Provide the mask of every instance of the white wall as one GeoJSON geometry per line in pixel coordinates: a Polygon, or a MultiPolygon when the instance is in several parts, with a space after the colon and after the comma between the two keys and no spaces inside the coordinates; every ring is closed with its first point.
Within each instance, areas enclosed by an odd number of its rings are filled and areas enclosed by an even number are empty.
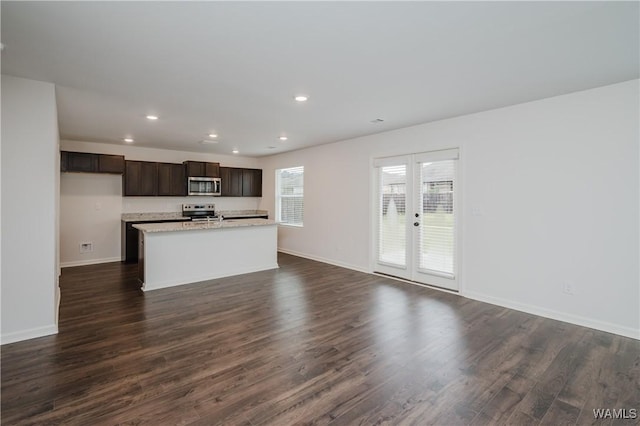
{"type": "Polygon", "coordinates": [[[457,147],[461,148],[462,218],[461,295],[529,312],[633,337],[640,338],[639,212],[639,81],[635,80],[595,89],[287,153],[261,159],[264,187],[261,207],[274,212],[274,177],[276,168],[305,165],[305,215],[303,228],[279,227],[279,246],[282,250],[370,272],[370,248],[372,244],[370,201],[371,158],[457,147]],[[576,294],[571,296],[561,293],[564,282],[572,283],[576,294]],[[480,208],[482,216],[471,216],[471,208],[480,208]]]}
{"type": "MultiPolygon", "coordinates": [[[[121,214],[139,212],[179,212],[183,203],[214,202],[218,210],[254,209],[258,208],[259,198],[241,197],[152,197],[122,197],[122,177],[118,175],[74,173],[62,173],[60,179],[60,258],[63,267],[121,260],[121,214]],[[94,251],[80,254],[80,243],[91,242],[94,251]]],[[[127,160],[140,160],[181,163],[186,160],[208,161],[217,162],[225,166],[255,168],[258,162],[255,158],[144,148],[131,145],[117,145],[89,142],[62,140],[60,149],[70,151],[124,155],[127,160]]]]}
{"type": "Polygon", "coordinates": [[[57,114],[54,85],[2,75],[2,120],[2,180],[2,264],[1,339],[3,344],[56,333],[58,276],[57,253],[57,199],[59,192],[57,175],[59,168],[57,114]]]}
{"type": "Polygon", "coordinates": [[[120,260],[120,217],[122,210],[122,177],[118,175],[111,175],[75,173],[63,173],[59,176],[61,180],[60,229],[60,247],[61,263],[63,267],[74,265],[86,264],[120,260]],[[93,246],[93,251],[81,254],[79,250],[80,243],[91,242],[93,246]]]}

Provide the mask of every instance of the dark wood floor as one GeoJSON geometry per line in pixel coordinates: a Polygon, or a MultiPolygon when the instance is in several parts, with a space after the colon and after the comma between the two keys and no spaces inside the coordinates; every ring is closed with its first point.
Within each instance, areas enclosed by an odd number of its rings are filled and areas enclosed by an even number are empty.
{"type": "Polygon", "coordinates": [[[2,424],[63,424],[68,425],[129,424],[217,424],[276,425],[305,424],[516,424],[638,424],[637,418],[624,421],[594,420],[593,408],[640,409],[640,342],[626,338],[465,299],[461,297],[286,255],[279,255],[280,269],[145,293],[138,291],[135,266],[116,263],[64,269],[58,335],[2,346],[2,424]]]}

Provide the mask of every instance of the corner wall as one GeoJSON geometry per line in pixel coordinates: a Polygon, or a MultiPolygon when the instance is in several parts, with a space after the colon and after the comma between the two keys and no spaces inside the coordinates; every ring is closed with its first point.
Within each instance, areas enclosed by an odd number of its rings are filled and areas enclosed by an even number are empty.
{"type": "Polygon", "coordinates": [[[59,167],[57,115],[54,84],[29,80],[2,75],[1,124],[2,148],[1,165],[2,212],[1,219],[2,227],[1,316],[1,340],[3,344],[56,333],[58,275],[57,254],[57,199],[59,192],[57,175],[59,167]]]}
{"type": "Polygon", "coordinates": [[[305,166],[305,207],[303,228],[279,226],[279,250],[364,271],[371,271],[371,248],[374,236],[371,223],[371,162],[373,158],[457,147],[461,149],[460,169],[462,194],[461,223],[460,293],[464,296],[536,314],[640,339],[639,208],[639,79],[627,82],[542,100],[286,153],[261,159],[264,187],[261,207],[274,212],[275,168],[305,166]],[[573,286],[575,295],[563,294],[562,287],[567,283],[573,286]]]}

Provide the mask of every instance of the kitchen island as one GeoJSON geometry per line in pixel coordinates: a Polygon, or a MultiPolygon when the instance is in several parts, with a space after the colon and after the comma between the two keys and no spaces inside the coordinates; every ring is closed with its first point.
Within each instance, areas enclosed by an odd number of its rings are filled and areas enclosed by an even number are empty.
{"type": "MultiPolygon", "coordinates": [[[[138,237],[139,231],[133,225],[144,223],[161,222],[171,222],[190,221],[191,217],[184,216],[180,210],[175,212],[167,212],[125,213],[121,215],[122,225],[121,227],[122,231],[121,239],[122,243],[121,254],[122,260],[128,263],[136,263],[138,260],[138,237]]],[[[216,215],[221,215],[226,219],[268,218],[268,211],[264,210],[224,210],[220,211],[216,211],[216,215]]]]}
{"type": "Polygon", "coordinates": [[[139,242],[139,277],[144,291],[192,283],[241,274],[277,268],[277,227],[275,221],[266,219],[244,219],[238,220],[191,222],[174,222],[139,224],[132,225],[140,231],[139,242]]]}

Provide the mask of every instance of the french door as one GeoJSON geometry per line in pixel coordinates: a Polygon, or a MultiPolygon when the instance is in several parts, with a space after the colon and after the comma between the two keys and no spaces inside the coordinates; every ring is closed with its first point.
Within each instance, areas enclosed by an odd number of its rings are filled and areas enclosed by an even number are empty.
{"type": "Polygon", "coordinates": [[[457,177],[458,149],[450,149],[424,153],[378,159],[374,161],[376,188],[375,222],[377,231],[374,271],[417,282],[458,291],[457,257],[458,253],[458,195],[459,191],[457,177]]]}

